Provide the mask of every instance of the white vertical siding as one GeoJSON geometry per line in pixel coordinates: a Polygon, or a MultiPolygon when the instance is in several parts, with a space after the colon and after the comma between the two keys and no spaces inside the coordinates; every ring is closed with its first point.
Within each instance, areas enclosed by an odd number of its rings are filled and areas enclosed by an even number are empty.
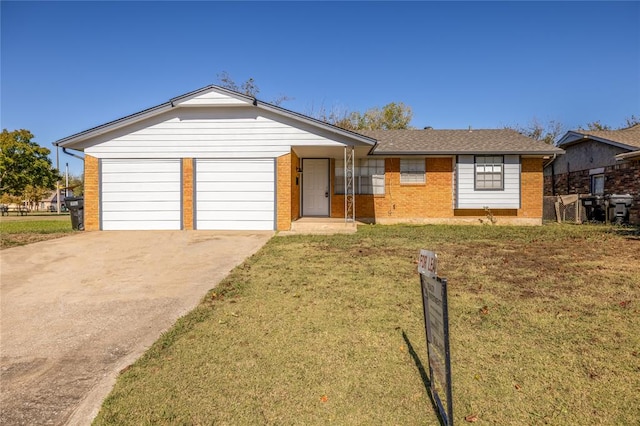
{"type": "Polygon", "coordinates": [[[515,209],[520,208],[520,160],[518,155],[504,155],[504,188],[501,190],[475,190],[475,172],[474,155],[459,155],[456,167],[457,194],[457,208],[481,209],[487,207],[496,209],[501,208],[515,209]]]}

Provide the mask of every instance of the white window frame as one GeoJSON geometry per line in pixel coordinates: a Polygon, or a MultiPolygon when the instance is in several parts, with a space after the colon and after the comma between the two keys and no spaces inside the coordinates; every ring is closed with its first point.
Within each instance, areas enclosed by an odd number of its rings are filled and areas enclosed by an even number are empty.
{"type": "Polygon", "coordinates": [[[400,184],[422,184],[426,183],[426,160],[423,158],[419,159],[400,159],[400,184]]]}
{"type": "MultiPolygon", "coordinates": [[[[356,195],[385,195],[385,159],[357,159],[355,162],[353,185],[354,183],[354,191],[356,195]]],[[[339,195],[344,195],[344,160],[336,160],[334,170],[334,194],[339,195]]]]}
{"type": "Polygon", "coordinates": [[[475,156],[474,161],[474,188],[478,191],[504,191],[504,156],[492,155],[484,155],[482,156],[475,156]]]}
{"type": "Polygon", "coordinates": [[[591,176],[591,193],[594,195],[603,195],[604,193],[605,179],[605,175],[603,174],[595,174],[591,176]],[[598,181],[602,182],[601,183],[601,187],[599,189],[598,186],[598,181]]]}

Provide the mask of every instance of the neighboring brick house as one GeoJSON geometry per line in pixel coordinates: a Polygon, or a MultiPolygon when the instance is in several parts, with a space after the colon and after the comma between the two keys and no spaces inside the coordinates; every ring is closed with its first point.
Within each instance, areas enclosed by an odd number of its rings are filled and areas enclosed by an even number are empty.
{"type": "Polygon", "coordinates": [[[54,145],[85,152],[85,230],[158,229],[290,230],[293,222],[304,217],[344,218],[380,223],[478,223],[492,216],[500,224],[542,224],[543,163],[562,150],[531,139],[511,130],[400,130],[354,133],[217,86],[209,86],[175,98],[166,103],[57,141],[54,145]]]}
{"type": "Polygon", "coordinates": [[[557,143],[566,153],[545,165],[544,176],[545,195],[588,194],[600,195],[619,194],[629,194],[635,197],[630,212],[630,223],[640,224],[640,124],[622,130],[577,130],[567,132],[557,143]]]}

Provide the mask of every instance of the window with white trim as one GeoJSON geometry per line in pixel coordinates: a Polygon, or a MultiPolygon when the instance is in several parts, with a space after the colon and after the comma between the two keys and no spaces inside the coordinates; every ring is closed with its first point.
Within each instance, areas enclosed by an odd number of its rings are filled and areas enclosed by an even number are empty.
{"type": "MultiPolygon", "coordinates": [[[[354,179],[353,181],[355,194],[360,194],[385,195],[385,168],[384,159],[358,159],[355,161],[354,174],[354,179]]],[[[344,160],[335,160],[335,169],[334,194],[345,194],[344,172],[344,160]]]]}
{"type": "Polygon", "coordinates": [[[424,158],[420,159],[400,159],[400,184],[421,184],[426,182],[425,174],[426,170],[425,164],[426,162],[424,158]]]}
{"type": "Polygon", "coordinates": [[[604,194],[604,188],[605,178],[604,174],[599,174],[595,175],[591,175],[591,191],[593,195],[600,195],[604,194]]]}
{"type": "Polygon", "coordinates": [[[475,190],[504,190],[504,160],[503,156],[475,156],[475,190]]]}

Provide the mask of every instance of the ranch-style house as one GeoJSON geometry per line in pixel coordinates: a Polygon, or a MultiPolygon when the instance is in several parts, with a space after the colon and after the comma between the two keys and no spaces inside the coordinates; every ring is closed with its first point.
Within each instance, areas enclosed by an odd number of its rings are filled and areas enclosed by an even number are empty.
{"type": "Polygon", "coordinates": [[[165,103],[56,141],[54,146],[84,152],[85,182],[84,223],[87,230],[290,230],[294,222],[306,217],[341,218],[347,223],[358,221],[381,223],[479,223],[490,217],[499,224],[538,225],[542,223],[543,189],[543,164],[563,150],[523,136],[514,130],[502,129],[349,131],[218,86],[208,86],[172,99],[165,103]]]}

